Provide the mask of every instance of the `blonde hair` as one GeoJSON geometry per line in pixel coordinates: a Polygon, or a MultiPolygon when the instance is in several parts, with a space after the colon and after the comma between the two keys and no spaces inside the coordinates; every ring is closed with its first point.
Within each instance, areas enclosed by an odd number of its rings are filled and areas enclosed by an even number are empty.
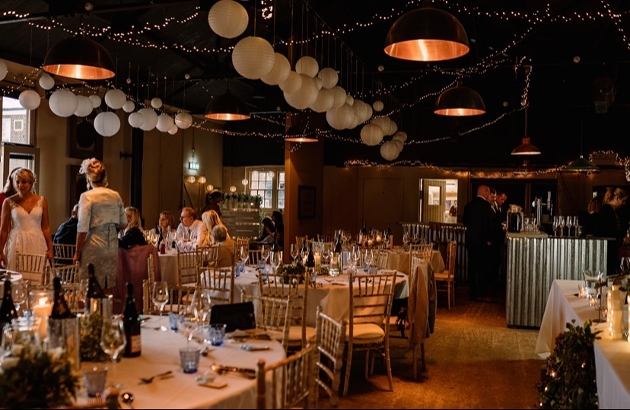
{"type": "Polygon", "coordinates": [[[17,171],[21,168],[20,167],[16,167],[10,172],[5,183],[3,191],[5,193],[7,197],[11,196],[16,193],[16,190],[14,186],[13,177],[16,171],[17,171]]]}
{"type": "Polygon", "coordinates": [[[202,215],[202,220],[204,224],[205,224],[208,231],[209,232],[211,232],[214,227],[217,226],[224,226],[217,212],[213,210],[205,211],[202,215]]]}
{"type": "Polygon", "coordinates": [[[129,229],[135,227],[142,229],[141,222],[140,213],[138,209],[134,207],[130,206],[131,207],[126,207],[125,210],[126,215],[130,216],[130,220],[129,221],[126,229],[129,229]]]}
{"type": "Polygon", "coordinates": [[[162,217],[164,217],[165,218],[167,222],[167,226],[171,227],[169,228],[173,228],[175,227],[175,223],[173,214],[169,211],[164,211],[159,214],[160,219],[162,217]]]}
{"type": "Polygon", "coordinates": [[[85,175],[87,183],[87,188],[90,189],[92,184],[101,184],[104,186],[108,186],[106,172],[104,164],[96,158],[88,158],[83,161],[80,168],[79,173],[85,175]]]}
{"type": "Polygon", "coordinates": [[[30,169],[24,168],[19,168],[17,169],[16,169],[12,176],[13,181],[13,185],[16,191],[17,191],[17,183],[20,178],[30,183],[31,185],[31,192],[36,179],[34,174],[30,169]]]}

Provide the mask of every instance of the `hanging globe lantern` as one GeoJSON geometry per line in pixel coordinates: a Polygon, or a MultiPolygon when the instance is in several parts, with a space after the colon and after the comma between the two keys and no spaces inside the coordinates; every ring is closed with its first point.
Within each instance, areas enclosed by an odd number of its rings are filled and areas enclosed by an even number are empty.
{"type": "Polygon", "coordinates": [[[392,140],[391,143],[395,145],[399,153],[401,152],[404,146],[403,142],[402,142],[399,140],[392,140]]]}
{"type": "Polygon", "coordinates": [[[381,112],[384,108],[384,104],[382,101],[378,100],[376,101],[374,101],[373,106],[372,104],[374,111],[381,112]]]}
{"type": "Polygon", "coordinates": [[[89,98],[92,102],[93,108],[97,108],[100,107],[101,103],[101,98],[97,95],[90,95],[89,98]]]}
{"type": "Polygon", "coordinates": [[[0,59],[0,81],[4,79],[6,76],[8,72],[8,68],[4,60],[0,59]]]}
{"type": "Polygon", "coordinates": [[[371,124],[374,124],[380,127],[383,133],[383,135],[386,135],[386,133],[389,129],[390,125],[389,124],[389,118],[387,117],[376,117],[372,119],[371,124]]]}
{"type": "Polygon", "coordinates": [[[299,74],[302,78],[300,89],[294,93],[284,93],[285,101],[294,108],[302,110],[307,108],[314,103],[317,99],[319,91],[316,84],[312,78],[304,74],[299,74]]]}
{"type": "Polygon", "coordinates": [[[105,102],[107,106],[115,110],[121,108],[125,104],[126,100],[126,96],[124,92],[118,89],[112,89],[107,91],[104,97],[105,102]]]}
{"type": "Polygon", "coordinates": [[[319,91],[316,101],[309,107],[314,111],[318,113],[322,113],[327,111],[331,109],[334,102],[334,97],[331,91],[327,89],[323,88],[319,91]]]}
{"type": "Polygon", "coordinates": [[[85,117],[89,115],[93,110],[92,102],[88,97],[80,95],[77,95],[78,106],[74,113],[75,116],[80,117],[85,117]]]}
{"type": "Polygon", "coordinates": [[[61,89],[52,93],[49,100],[49,105],[52,112],[56,115],[62,117],[68,117],[74,114],[78,106],[78,102],[75,94],[68,90],[61,89]]]}
{"type": "Polygon", "coordinates": [[[143,108],[138,111],[142,114],[144,120],[142,124],[138,127],[144,131],[149,131],[153,130],[156,126],[158,121],[158,117],[156,113],[153,109],[149,108],[143,108]]]}
{"type": "Polygon", "coordinates": [[[126,113],[130,113],[134,111],[135,109],[135,104],[133,101],[129,100],[128,100],[123,104],[122,108],[126,113]]]}
{"type": "Polygon", "coordinates": [[[144,122],[144,118],[141,112],[134,112],[129,115],[128,119],[128,123],[134,128],[140,128],[144,122]]]}
{"type": "Polygon", "coordinates": [[[351,106],[344,104],[341,107],[335,108],[334,107],[326,112],[326,118],[329,125],[333,128],[339,130],[345,129],[350,126],[354,118],[354,113],[351,106]]]}
{"type": "Polygon", "coordinates": [[[94,127],[97,132],[101,135],[105,137],[111,137],[119,131],[120,127],[120,121],[118,117],[115,113],[111,112],[100,112],[94,120],[94,127]]]}
{"type": "Polygon", "coordinates": [[[382,129],[377,125],[369,123],[363,126],[360,132],[361,139],[364,144],[371,146],[378,145],[382,141],[383,137],[382,129]]]}
{"type": "Polygon", "coordinates": [[[164,113],[162,113],[162,114],[158,116],[158,119],[156,127],[159,131],[164,132],[168,132],[174,124],[174,121],[172,117],[164,113]]]}
{"type": "Polygon", "coordinates": [[[351,106],[354,104],[354,98],[349,94],[347,94],[346,97],[345,103],[351,106]]]}
{"type": "Polygon", "coordinates": [[[307,56],[303,56],[296,62],[295,71],[299,74],[304,74],[312,78],[318,75],[319,70],[319,66],[317,62],[313,57],[307,56]]]}
{"type": "Polygon", "coordinates": [[[162,107],[162,102],[161,98],[157,97],[153,98],[150,103],[152,104],[150,105],[155,109],[160,109],[158,108],[162,107]]]}
{"type": "Polygon", "coordinates": [[[332,88],[331,89],[334,97],[334,101],[333,108],[338,108],[345,104],[346,98],[346,94],[345,90],[341,87],[340,86],[336,86],[332,88]]]}
{"type": "Polygon", "coordinates": [[[21,92],[19,96],[19,102],[21,106],[27,110],[34,110],[38,108],[40,104],[41,99],[39,95],[36,91],[32,90],[26,90],[21,92]]]}
{"type": "Polygon", "coordinates": [[[337,71],[329,67],[324,68],[319,71],[318,76],[322,81],[323,88],[330,89],[337,85],[338,79],[338,75],[337,71]]]}
{"type": "Polygon", "coordinates": [[[283,55],[279,53],[275,53],[274,58],[274,65],[271,71],[266,75],[260,78],[264,83],[270,85],[278,85],[282,83],[287,80],[291,71],[290,63],[287,58],[283,55]]]}
{"type": "Polygon", "coordinates": [[[360,121],[356,114],[353,114],[353,120],[349,126],[348,125],[347,129],[353,129],[357,127],[360,123],[360,121]]]}
{"type": "Polygon", "coordinates": [[[250,36],[242,39],[235,46],[232,53],[232,62],[236,71],[245,78],[256,80],[270,73],[275,63],[275,53],[272,46],[267,40],[260,37],[250,36]]]}
{"type": "Polygon", "coordinates": [[[368,112],[368,105],[362,101],[360,100],[355,100],[353,105],[352,106],[355,115],[358,117],[359,123],[365,122],[368,118],[367,116],[368,112]]]}
{"type": "Polygon", "coordinates": [[[174,135],[178,132],[179,128],[174,122],[173,125],[168,131],[168,132],[170,135],[174,135]]]}
{"type": "Polygon", "coordinates": [[[406,141],[407,137],[407,136],[406,132],[402,131],[398,131],[393,135],[392,140],[398,140],[402,142],[403,143],[406,141]]]}
{"type": "Polygon", "coordinates": [[[47,73],[43,72],[39,79],[39,84],[43,89],[48,90],[52,89],[55,85],[55,81],[52,76],[51,76],[47,73]]]}
{"type": "Polygon", "coordinates": [[[186,129],[192,126],[193,120],[193,119],[190,113],[186,112],[178,112],[175,118],[175,123],[178,128],[182,129],[186,129]]]}
{"type": "Polygon", "coordinates": [[[293,93],[299,90],[301,86],[302,81],[302,77],[298,73],[294,71],[290,71],[289,75],[285,81],[279,84],[279,88],[286,93],[293,93]]]}
{"type": "Polygon", "coordinates": [[[240,36],[246,29],[249,21],[247,10],[238,2],[231,0],[220,0],[212,6],[208,14],[208,22],[211,29],[218,35],[222,37],[231,39],[240,36]]]}
{"type": "Polygon", "coordinates": [[[382,157],[386,160],[391,161],[397,158],[399,154],[399,152],[395,144],[391,144],[393,143],[390,141],[388,141],[381,145],[380,152],[382,157]]]}

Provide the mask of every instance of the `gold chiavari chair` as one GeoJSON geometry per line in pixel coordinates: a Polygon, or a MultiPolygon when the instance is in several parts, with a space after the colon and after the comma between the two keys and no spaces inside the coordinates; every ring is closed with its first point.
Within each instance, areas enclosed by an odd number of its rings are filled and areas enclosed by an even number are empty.
{"type": "Polygon", "coordinates": [[[45,276],[47,275],[46,264],[47,260],[46,255],[39,255],[16,252],[16,269],[22,276],[24,280],[28,280],[32,286],[47,285],[52,283],[52,279],[45,276]]]}
{"type": "Polygon", "coordinates": [[[343,359],[344,348],[346,339],[346,330],[347,324],[345,320],[338,322],[322,312],[318,306],[317,313],[315,345],[317,350],[313,377],[316,384],[313,396],[313,408],[318,408],[319,392],[320,387],[327,393],[330,399],[330,404],[333,408],[337,406],[343,359]]]}
{"type": "Polygon", "coordinates": [[[455,306],[455,294],[454,289],[456,261],[457,255],[457,241],[449,241],[447,249],[447,265],[444,271],[435,273],[435,279],[438,292],[439,291],[447,292],[447,308],[450,310],[451,305],[455,306]]]}
{"type": "Polygon", "coordinates": [[[53,243],[53,252],[55,264],[60,265],[69,265],[73,263],[73,259],[76,251],[76,244],[63,244],[53,243]]]}
{"type": "Polygon", "coordinates": [[[290,315],[292,307],[292,300],[289,296],[284,298],[259,295],[261,296],[249,295],[245,290],[241,290],[241,302],[252,302],[256,308],[255,316],[256,320],[256,328],[265,331],[273,338],[280,341],[285,351],[288,351],[288,345],[290,322],[290,315]]]}

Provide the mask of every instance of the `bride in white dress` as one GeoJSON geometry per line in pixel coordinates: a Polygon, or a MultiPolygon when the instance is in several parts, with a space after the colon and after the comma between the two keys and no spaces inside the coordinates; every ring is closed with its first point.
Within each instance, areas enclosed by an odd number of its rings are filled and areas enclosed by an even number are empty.
{"type": "Polygon", "coordinates": [[[48,215],[48,204],[45,198],[32,192],[32,188],[36,178],[30,169],[21,168],[15,172],[13,180],[17,193],[6,199],[2,205],[2,220],[0,226],[0,264],[11,271],[16,269],[16,252],[32,254],[46,255],[48,259],[53,259],[53,248],[48,215]]]}

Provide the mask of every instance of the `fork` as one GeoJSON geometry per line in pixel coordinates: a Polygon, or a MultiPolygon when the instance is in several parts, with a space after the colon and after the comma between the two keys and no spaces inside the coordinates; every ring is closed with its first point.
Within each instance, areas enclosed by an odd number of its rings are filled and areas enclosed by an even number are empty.
{"type": "Polygon", "coordinates": [[[225,374],[231,372],[246,378],[252,379],[256,377],[255,370],[247,368],[241,368],[226,366],[222,365],[212,364],[211,369],[215,372],[220,375],[225,374]]]}
{"type": "Polygon", "coordinates": [[[140,378],[141,382],[140,384],[150,384],[156,378],[160,378],[168,375],[172,373],[173,372],[169,370],[169,371],[146,378],[140,378]]]}

